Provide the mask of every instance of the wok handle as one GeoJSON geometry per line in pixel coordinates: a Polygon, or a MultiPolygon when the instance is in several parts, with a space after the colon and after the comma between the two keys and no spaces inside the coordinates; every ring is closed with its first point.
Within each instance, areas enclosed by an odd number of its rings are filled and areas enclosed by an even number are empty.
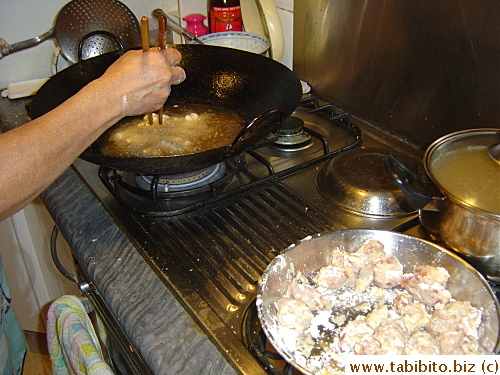
{"type": "Polygon", "coordinates": [[[252,138],[256,143],[258,142],[281,125],[284,119],[284,108],[276,107],[265,111],[244,127],[238,134],[232,143],[226,148],[226,155],[232,154],[239,144],[247,138],[247,136],[252,138]],[[274,116],[276,116],[279,115],[279,120],[273,122],[274,116]]]}

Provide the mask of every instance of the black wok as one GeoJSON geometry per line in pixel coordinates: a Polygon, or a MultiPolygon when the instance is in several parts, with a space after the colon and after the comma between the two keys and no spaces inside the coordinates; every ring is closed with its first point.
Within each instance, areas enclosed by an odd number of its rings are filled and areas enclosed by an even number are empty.
{"type": "MultiPolygon", "coordinates": [[[[99,145],[101,138],[83,152],[80,158],[96,164],[119,170],[148,174],[172,174],[197,170],[220,162],[231,156],[248,150],[279,126],[282,121],[291,114],[298,104],[302,94],[300,82],[293,72],[283,65],[267,57],[239,50],[214,46],[181,44],[169,46],[179,49],[183,57],[180,65],[185,69],[187,77],[182,84],[174,86],[166,104],[177,104],[190,103],[211,105],[230,109],[241,115],[247,124],[230,146],[185,155],[153,157],[123,157],[107,155],[102,152],[99,145]]],[[[120,52],[113,52],[82,61],[62,71],[51,78],[44,84],[33,98],[30,109],[31,118],[36,118],[51,110],[73,95],[89,82],[97,78],[120,56],[120,52]]]]}

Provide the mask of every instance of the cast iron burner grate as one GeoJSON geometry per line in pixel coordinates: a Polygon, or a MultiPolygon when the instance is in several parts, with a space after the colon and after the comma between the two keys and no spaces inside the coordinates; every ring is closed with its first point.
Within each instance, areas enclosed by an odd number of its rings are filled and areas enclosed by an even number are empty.
{"type": "Polygon", "coordinates": [[[220,169],[223,170],[220,177],[206,184],[199,184],[192,188],[184,190],[165,190],[161,183],[162,175],[148,176],[150,180],[149,188],[145,189],[144,185],[138,184],[137,179],[143,176],[132,173],[120,171],[104,167],[99,168],[99,177],[104,184],[114,195],[117,199],[134,213],[144,214],[167,213],[173,214],[182,212],[191,207],[197,207],[219,195],[222,190],[229,184],[234,177],[237,171],[245,165],[245,160],[240,154],[238,157],[232,158],[225,161],[220,169]]]}

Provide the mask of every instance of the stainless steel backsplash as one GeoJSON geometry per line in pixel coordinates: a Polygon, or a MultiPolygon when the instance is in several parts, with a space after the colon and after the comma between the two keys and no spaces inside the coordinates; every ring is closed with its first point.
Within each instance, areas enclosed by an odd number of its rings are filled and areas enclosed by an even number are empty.
{"type": "Polygon", "coordinates": [[[294,0],[294,70],[301,79],[309,83],[316,94],[376,126],[422,149],[441,136],[461,129],[500,126],[499,76],[500,60],[500,2],[496,0],[440,0],[430,1],[396,0],[294,0]]]}

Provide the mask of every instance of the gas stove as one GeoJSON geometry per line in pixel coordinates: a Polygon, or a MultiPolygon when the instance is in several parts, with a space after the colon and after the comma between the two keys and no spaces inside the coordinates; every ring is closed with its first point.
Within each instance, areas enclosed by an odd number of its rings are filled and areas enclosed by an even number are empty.
{"type": "Polygon", "coordinates": [[[266,356],[259,347],[262,343],[254,310],[259,278],[272,259],[289,245],[309,235],[346,228],[365,228],[419,231],[417,213],[408,207],[383,172],[383,156],[390,153],[417,164],[422,155],[417,149],[312,96],[306,96],[292,116],[279,131],[257,147],[224,163],[205,170],[174,176],[145,176],[107,169],[79,160],[75,164],[76,170],[135,244],[137,249],[235,369],[244,374],[282,373],[262,359],[266,356]]]}

